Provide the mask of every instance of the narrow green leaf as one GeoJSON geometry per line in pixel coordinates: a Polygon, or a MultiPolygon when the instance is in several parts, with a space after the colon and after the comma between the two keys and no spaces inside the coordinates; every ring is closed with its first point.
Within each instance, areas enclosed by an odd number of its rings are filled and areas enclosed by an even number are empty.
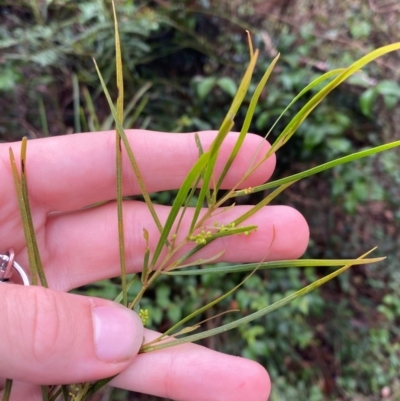
{"type": "Polygon", "coordinates": [[[348,78],[367,64],[379,57],[390,52],[400,49],[400,42],[379,48],[369,53],[361,58],[346,69],[323,88],[302,108],[290,122],[278,137],[267,154],[266,157],[275,152],[287,142],[296,131],[299,126],[318,104],[334,89],[348,78]]]}
{"type": "MultiPolygon", "coordinates": [[[[122,160],[122,153],[121,138],[118,128],[116,131],[116,194],[118,225],[119,247],[120,264],[121,280],[123,296],[122,304],[126,306],[128,305],[127,292],[126,263],[125,256],[125,244],[123,218],[123,183],[122,160]]],[[[118,94],[117,103],[117,117],[122,126],[124,121],[124,95],[123,72],[121,47],[118,29],[118,24],[114,1],[112,0],[113,13],[114,19],[115,32],[116,68],[118,94]]]]}
{"type": "Polygon", "coordinates": [[[346,70],[343,68],[339,68],[341,69],[336,69],[329,71],[326,73],[322,75],[313,81],[304,88],[300,92],[289,104],[283,111],[279,116],[267,133],[264,138],[268,138],[269,135],[278,123],[283,116],[293,105],[298,100],[305,94],[318,85],[328,79],[335,75],[339,75],[341,73],[346,70]]]}
{"type": "Polygon", "coordinates": [[[246,32],[248,40],[249,49],[250,55],[250,59],[252,59],[254,55],[254,50],[252,41],[250,32],[247,29],[246,32]]]}
{"type": "Polygon", "coordinates": [[[117,113],[110,96],[101,73],[95,60],[93,59],[95,66],[97,72],[104,92],[106,96],[107,100],[115,121],[118,132],[121,137],[133,170],[136,176],[138,183],[147,206],[160,232],[163,232],[163,227],[156,213],[143,179],[138,165],[127,137],[125,132],[118,118],[117,113]]]}
{"type": "Polygon", "coordinates": [[[185,202],[187,195],[191,189],[193,185],[201,175],[203,171],[209,160],[210,154],[209,152],[205,152],[196,162],[186,177],[181,186],[176,196],[165,224],[163,229],[157,246],[154,253],[151,264],[151,267],[154,267],[171,230],[177,216],[185,202]]]}
{"type": "MultiPolygon", "coordinates": [[[[235,321],[207,331],[189,336],[179,339],[168,340],[160,344],[148,346],[146,344],[142,347],[140,352],[144,353],[167,348],[185,343],[198,341],[202,339],[222,333],[248,323],[274,311],[284,306],[293,300],[310,292],[336,277],[351,267],[351,263],[350,265],[346,265],[338,269],[332,273],[322,278],[284,298],[258,311],[235,321]]],[[[359,259],[365,258],[371,251],[370,251],[360,257],[359,259]]]]}
{"type": "Polygon", "coordinates": [[[147,246],[146,248],[144,258],[143,267],[141,277],[142,284],[145,285],[147,281],[148,275],[150,270],[149,269],[149,262],[150,250],[147,246]]]}
{"type": "MultiPolygon", "coordinates": [[[[177,234],[181,225],[182,221],[191,201],[193,198],[198,187],[200,183],[203,178],[203,174],[200,174],[196,180],[193,184],[191,189],[187,197],[186,198],[185,203],[183,206],[182,210],[180,211],[179,218],[178,222],[176,226],[175,233],[177,234]]],[[[210,193],[209,190],[206,194],[207,201],[209,206],[211,204],[211,200],[210,193]]]]}
{"type": "MultiPolygon", "coordinates": [[[[252,192],[257,192],[262,191],[283,185],[288,183],[292,183],[321,172],[340,165],[375,154],[400,146],[400,140],[386,144],[382,145],[369,149],[353,153],[347,156],[342,157],[296,174],[255,187],[252,188],[252,192]]],[[[241,196],[246,194],[245,190],[236,191],[235,196],[241,196]]]]}
{"type": "MultiPolygon", "coordinates": [[[[203,179],[203,181],[198,198],[198,200],[195,208],[189,233],[193,232],[205,200],[206,196],[209,191],[210,183],[214,169],[214,167],[210,170],[210,166],[215,166],[218,154],[215,148],[209,150],[209,159],[207,165],[205,165],[205,170],[201,172],[203,179]]],[[[222,138],[221,143],[220,141],[218,149],[222,143],[222,141],[230,131],[233,125],[233,121],[226,120],[223,124],[216,139],[222,138]]],[[[213,148],[213,145],[210,146],[213,148]]]]}
{"type": "Polygon", "coordinates": [[[14,180],[15,189],[16,189],[19,207],[22,221],[23,225],[24,233],[27,249],[30,271],[30,280],[32,285],[37,285],[37,273],[33,247],[32,238],[30,233],[30,229],[26,212],[25,204],[23,195],[22,190],[22,186],[20,177],[18,172],[14,155],[12,148],[9,148],[10,163],[14,180]]]}
{"type": "MultiPolygon", "coordinates": [[[[240,84],[236,95],[227,113],[224,121],[233,121],[244,99],[249,87],[253,73],[258,57],[258,50],[256,50],[249,64],[240,84]]],[[[211,154],[217,152],[224,138],[222,135],[218,135],[211,146],[211,154]]]]}
{"type": "Polygon", "coordinates": [[[110,3],[112,3],[114,22],[115,49],[116,53],[116,64],[117,86],[118,91],[117,104],[117,115],[118,119],[122,126],[124,125],[124,95],[123,72],[123,66],[122,61],[121,46],[118,28],[118,22],[116,13],[115,4],[114,0],[110,3]]]}
{"type": "MultiPolygon", "coordinates": [[[[322,260],[314,259],[284,260],[274,261],[226,266],[219,266],[186,270],[177,270],[179,267],[178,267],[172,271],[165,272],[162,274],[171,275],[183,276],[190,275],[219,274],[226,274],[250,271],[257,267],[257,270],[282,268],[303,267],[325,267],[327,266],[332,267],[341,266],[345,264],[360,265],[380,262],[386,258],[384,257],[377,257],[379,258],[363,259],[320,259],[322,260]]],[[[189,265],[199,265],[207,263],[199,261],[199,263],[194,263],[189,265]]],[[[179,266],[181,269],[188,266],[179,266]]]]}
{"type": "MultiPolygon", "coordinates": [[[[209,151],[210,153],[210,159],[208,164],[204,173],[203,182],[198,199],[194,214],[192,220],[190,231],[191,234],[194,229],[206,196],[207,191],[210,185],[218,155],[222,144],[224,140],[230,131],[234,124],[234,119],[244,99],[249,87],[258,56],[258,49],[254,54],[244,75],[240,84],[236,95],[222,123],[217,136],[212,143],[209,151]]],[[[216,192],[214,192],[213,200],[215,200],[216,192]]]]}
{"type": "Polygon", "coordinates": [[[14,155],[11,147],[9,150],[10,156],[10,160],[15,186],[17,193],[18,200],[27,248],[30,270],[30,277],[32,285],[38,285],[37,277],[39,276],[40,281],[43,286],[47,287],[47,283],[44,272],[36,239],[29,203],[28,191],[26,175],[26,152],[27,142],[26,138],[23,138],[21,148],[21,153],[20,157],[21,161],[21,176],[19,175],[14,155]]]}
{"type": "Polygon", "coordinates": [[[217,191],[219,190],[225,177],[229,170],[241,147],[247,134],[250,127],[259,98],[274,68],[279,58],[278,54],[273,60],[259,83],[252,97],[248,110],[246,114],[245,120],[243,125],[239,136],[228,160],[222,172],[215,189],[217,191]]]}
{"type": "MultiPolygon", "coordinates": [[[[302,90],[289,104],[281,113],[274,123],[265,136],[265,140],[266,139],[283,116],[293,105],[296,101],[313,88],[318,85],[322,82],[330,78],[335,75],[337,75],[346,69],[341,69],[336,69],[328,72],[319,77],[313,81],[302,90]]],[[[237,185],[244,181],[252,171],[258,167],[253,165],[261,148],[262,144],[261,144],[258,151],[256,151],[250,164],[247,172],[242,178],[237,185]]],[[[249,127],[247,127],[245,132],[247,132],[249,127]]],[[[269,151],[268,155],[272,154],[269,151]]],[[[256,102],[255,104],[254,108],[256,106],[256,102]]],[[[268,69],[266,73],[268,73],[268,69]]],[[[247,120],[247,114],[246,117],[247,120]]]]}
{"type": "Polygon", "coordinates": [[[26,212],[27,221],[29,228],[29,235],[31,236],[32,244],[32,248],[34,256],[35,262],[35,269],[38,275],[42,286],[48,287],[48,284],[45,275],[44,271],[36,238],[30,206],[28,191],[27,174],[27,159],[26,155],[27,149],[27,138],[23,137],[21,145],[21,177],[22,195],[24,200],[24,204],[26,212]]]}

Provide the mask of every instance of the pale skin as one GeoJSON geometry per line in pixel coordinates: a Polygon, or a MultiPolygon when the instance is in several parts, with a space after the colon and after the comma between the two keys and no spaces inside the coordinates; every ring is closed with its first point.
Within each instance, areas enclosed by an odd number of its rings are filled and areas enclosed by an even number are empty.
{"type": "MultiPolygon", "coordinates": [[[[115,198],[115,132],[101,132],[28,141],[27,170],[30,199],[37,239],[50,289],[9,284],[0,284],[0,319],[2,328],[0,346],[0,377],[14,379],[12,400],[42,401],[39,384],[74,383],[96,380],[120,374],[110,383],[117,387],[175,400],[190,401],[266,401],[270,392],[270,381],[267,371],[258,363],[235,356],[226,355],[195,344],[188,344],[146,354],[137,354],[144,336],[148,342],[156,335],[143,327],[135,314],[107,300],[68,294],[69,290],[98,280],[119,276],[119,260],[116,204],[112,202],[91,209],[82,209],[87,205],[115,198]],[[114,316],[122,318],[103,330],[102,321],[114,316]],[[114,328],[123,339],[111,343],[114,328]]],[[[203,249],[199,257],[209,258],[225,248],[221,261],[240,262],[299,258],[305,250],[309,236],[308,226],[301,214],[287,206],[271,206],[263,209],[245,224],[257,224],[258,230],[248,237],[234,236],[218,240],[203,249]]],[[[137,130],[127,132],[147,187],[150,192],[179,188],[180,184],[198,156],[193,134],[172,134],[137,130]]],[[[0,144],[0,170],[1,184],[0,207],[0,254],[13,247],[16,261],[27,270],[28,262],[22,225],[8,155],[10,145],[19,161],[20,143],[0,144]]],[[[144,249],[143,228],[148,229],[152,250],[156,245],[158,231],[145,205],[138,202],[127,202],[124,207],[127,264],[130,272],[139,272],[142,266],[144,249]]],[[[262,144],[261,156],[270,146],[258,136],[249,135],[224,182],[224,188],[231,188],[245,172],[257,149],[262,144]]],[[[245,188],[263,183],[271,177],[275,164],[275,156],[267,161],[240,186],[245,188]]],[[[124,157],[124,194],[139,194],[139,188],[126,157],[124,157]]],[[[221,170],[238,135],[232,132],[223,146],[217,170],[221,170]]],[[[229,223],[251,206],[238,206],[218,216],[219,221],[229,223]]],[[[200,132],[203,147],[207,150],[216,132],[200,132]]],[[[161,221],[166,221],[169,207],[159,206],[156,210],[161,221]]],[[[181,230],[190,223],[186,221],[181,230]]]]}

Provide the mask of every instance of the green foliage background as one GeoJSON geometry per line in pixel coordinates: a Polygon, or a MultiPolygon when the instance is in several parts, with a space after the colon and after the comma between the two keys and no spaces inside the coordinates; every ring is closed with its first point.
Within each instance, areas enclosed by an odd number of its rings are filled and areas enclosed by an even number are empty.
{"type": "MultiPolygon", "coordinates": [[[[264,135],[274,120],[298,92],[313,79],[329,69],[346,66],[374,48],[400,40],[400,7],[396,4],[358,0],[330,2],[297,1],[181,0],[132,1],[121,0],[117,2],[126,81],[127,127],[141,128],[179,132],[218,128],[249,58],[245,29],[252,33],[255,45],[261,51],[255,84],[278,51],[281,58],[257,108],[252,132],[264,135]]],[[[400,400],[400,358],[399,241],[400,157],[397,150],[348,165],[297,184],[280,198],[280,202],[296,206],[307,218],[311,228],[311,241],[307,257],[353,257],[376,245],[388,260],[376,266],[355,267],[334,282],[291,305],[244,328],[206,341],[207,346],[258,360],[268,368],[275,386],[270,400],[384,400],[385,392],[390,391],[390,400],[400,400]]],[[[64,0],[30,1],[0,1],[0,141],[17,140],[26,135],[31,138],[111,128],[112,121],[91,58],[95,57],[112,93],[116,96],[115,81],[113,24],[110,3],[105,0],[72,1],[64,0]]],[[[387,56],[357,75],[330,96],[306,121],[284,151],[278,154],[279,161],[276,176],[284,176],[356,150],[400,138],[399,53],[387,56]]],[[[181,317],[232,288],[239,278],[193,277],[164,277],[143,301],[141,307],[150,309],[150,327],[165,329],[181,317]]],[[[263,307],[318,277],[323,271],[293,269],[259,273],[248,280],[243,287],[218,307],[222,310],[238,307],[246,314],[263,307]]],[[[119,290],[118,281],[112,280],[81,289],[84,293],[112,298],[119,290]]],[[[116,391],[111,400],[133,399],[134,395],[116,391]]],[[[168,204],[173,194],[154,194],[158,202],[168,204]]],[[[226,315],[208,325],[230,321],[226,315]]],[[[279,126],[289,121],[294,109],[279,126]]],[[[248,202],[257,201],[255,194],[248,202]]]]}

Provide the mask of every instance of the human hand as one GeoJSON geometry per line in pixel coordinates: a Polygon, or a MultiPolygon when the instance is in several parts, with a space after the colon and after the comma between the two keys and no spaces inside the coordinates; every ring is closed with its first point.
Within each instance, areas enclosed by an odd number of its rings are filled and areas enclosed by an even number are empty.
{"type": "MultiPolygon", "coordinates": [[[[94,208],[82,209],[88,205],[115,198],[115,135],[112,131],[49,138],[29,141],[27,156],[27,171],[30,201],[37,240],[50,289],[0,283],[0,319],[2,323],[2,335],[0,343],[0,377],[15,379],[11,400],[42,401],[39,384],[53,384],[85,382],[120,374],[110,383],[114,386],[176,400],[192,401],[233,400],[263,401],[268,398],[270,384],[267,372],[257,363],[241,358],[225,355],[194,344],[187,344],[137,356],[144,335],[147,342],[156,336],[152,331],[144,330],[136,313],[110,301],[65,293],[72,289],[99,280],[120,275],[116,205],[113,201],[94,208]]],[[[268,259],[288,259],[300,257],[308,244],[308,227],[302,216],[292,208],[281,206],[270,206],[264,208],[245,223],[258,225],[258,230],[248,238],[233,236],[218,239],[203,249],[196,257],[210,258],[222,249],[226,250],[220,260],[234,262],[256,262],[263,259],[269,246],[268,259]]],[[[146,131],[127,131],[147,188],[151,192],[178,188],[198,156],[193,134],[169,134],[146,131]]],[[[4,253],[10,248],[14,248],[16,261],[27,269],[28,261],[20,214],[7,151],[11,145],[18,161],[20,144],[0,144],[1,195],[0,200],[0,252],[4,253]]],[[[143,228],[149,231],[150,246],[154,248],[159,234],[146,206],[139,202],[128,201],[124,206],[124,214],[127,262],[129,272],[141,272],[144,251],[143,228]]],[[[232,187],[245,172],[262,139],[249,134],[224,182],[224,188],[232,187]]],[[[258,186],[270,177],[276,160],[271,156],[241,187],[258,186]]],[[[126,157],[124,157],[124,195],[141,193],[126,157]]],[[[226,139],[216,171],[221,171],[238,135],[232,133],[226,139]]],[[[250,207],[237,206],[218,216],[220,221],[228,223],[250,207]]],[[[199,137],[206,150],[215,136],[216,132],[201,132],[199,137]]],[[[155,206],[161,222],[166,220],[169,208],[165,206],[155,206]]],[[[263,154],[269,145],[264,142],[263,154]]]]}

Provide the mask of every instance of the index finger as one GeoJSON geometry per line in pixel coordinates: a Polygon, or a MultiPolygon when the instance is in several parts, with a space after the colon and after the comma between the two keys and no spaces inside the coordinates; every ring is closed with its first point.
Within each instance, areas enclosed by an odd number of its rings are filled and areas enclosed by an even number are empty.
{"type": "MultiPolygon", "coordinates": [[[[48,211],[68,211],[75,210],[94,203],[115,199],[115,131],[78,134],[29,141],[27,153],[27,172],[30,195],[35,202],[48,211]]],[[[146,187],[149,192],[177,189],[197,159],[199,154],[193,133],[187,134],[176,134],[139,130],[126,130],[127,135],[141,171],[146,187]]],[[[258,150],[258,160],[268,151],[269,144],[259,136],[248,134],[224,182],[224,187],[229,188],[236,184],[245,173],[258,150]]],[[[275,157],[271,156],[261,167],[242,183],[241,187],[255,186],[264,182],[271,176],[275,166],[275,157]]],[[[140,190],[126,154],[123,154],[124,195],[140,194],[140,190]]],[[[216,166],[216,177],[221,172],[238,137],[238,133],[230,133],[223,144],[220,156],[216,166]]],[[[8,160],[8,145],[3,143],[0,147],[0,159],[4,168],[8,174],[3,174],[5,187],[13,187],[11,169],[8,160]]],[[[217,131],[206,131],[198,133],[204,150],[208,149],[216,135],[217,131]]],[[[11,145],[18,161],[20,145],[16,143],[11,145]]]]}

